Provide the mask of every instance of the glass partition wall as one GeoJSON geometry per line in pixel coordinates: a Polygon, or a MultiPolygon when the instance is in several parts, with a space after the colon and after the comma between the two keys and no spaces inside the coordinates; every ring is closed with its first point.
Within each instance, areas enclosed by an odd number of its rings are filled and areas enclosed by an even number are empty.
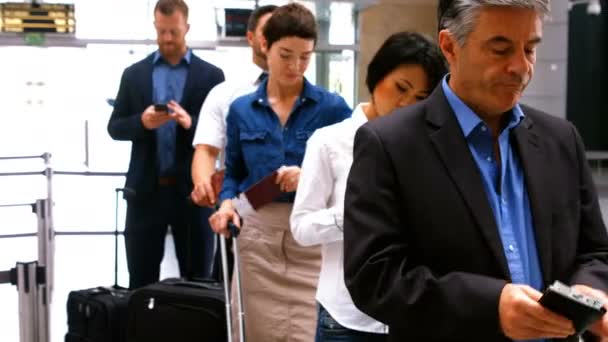
{"type": "MultiPolygon", "coordinates": [[[[107,134],[106,127],[111,111],[110,101],[115,97],[123,69],[156,50],[152,20],[153,0],[98,0],[48,1],[43,2],[74,3],[76,8],[77,32],[71,39],[47,34],[41,46],[28,46],[20,34],[0,34],[0,91],[2,102],[0,133],[0,156],[39,155],[50,151],[54,170],[125,172],[129,161],[130,143],[113,141],[107,134]]],[[[56,175],[53,180],[54,226],[58,234],[55,241],[55,286],[51,316],[51,341],[62,341],[66,330],[66,301],[68,292],[75,289],[112,284],[114,248],[112,232],[115,225],[115,189],[125,184],[122,176],[93,177],[74,175],[56,175]]],[[[356,24],[357,1],[300,1],[315,12],[319,21],[320,35],[316,53],[306,75],[311,82],[341,94],[351,106],[355,104],[356,60],[357,53],[356,24]]],[[[244,39],[223,38],[223,8],[252,8],[257,4],[283,4],[289,1],[214,0],[210,1],[189,1],[191,29],[187,37],[196,54],[223,69],[228,80],[258,72],[253,66],[242,61],[251,57],[244,39]]],[[[9,270],[18,261],[30,261],[36,258],[36,239],[32,237],[5,238],[1,236],[36,232],[35,215],[22,207],[12,208],[0,208],[0,271],[9,270]]],[[[0,204],[28,203],[45,197],[46,185],[43,176],[0,176],[0,204]]],[[[3,323],[2,341],[18,341],[18,315],[17,292],[14,286],[0,284],[0,319],[3,323]]],[[[43,170],[45,165],[39,160],[0,161],[0,173],[43,170]]],[[[128,281],[122,236],[119,242],[119,284],[126,286],[128,281]]],[[[168,255],[163,262],[162,277],[177,276],[176,257],[168,255]]],[[[125,205],[121,199],[118,212],[119,229],[123,230],[125,205]]]]}

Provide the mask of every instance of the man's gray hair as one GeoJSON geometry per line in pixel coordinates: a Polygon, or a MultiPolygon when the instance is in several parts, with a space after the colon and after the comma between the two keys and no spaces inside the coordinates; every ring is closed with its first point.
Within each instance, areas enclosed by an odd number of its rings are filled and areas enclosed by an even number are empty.
{"type": "Polygon", "coordinates": [[[528,9],[532,9],[536,11],[543,17],[547,15],[549,11],[549,0],[440,0],[438,12],[438,18],[439,30],[446,29],[452,33],[461,46],[465,44],[466,39],[473,29],[476,23],[480,10],[484,7],[492,6],[505,7],[512,7],[528,9]]]}

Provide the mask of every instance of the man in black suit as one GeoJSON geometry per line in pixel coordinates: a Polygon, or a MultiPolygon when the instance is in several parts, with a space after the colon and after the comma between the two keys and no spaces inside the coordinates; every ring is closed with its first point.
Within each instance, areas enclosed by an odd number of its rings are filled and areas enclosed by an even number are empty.
{"type": "MultiPolygon", "coordinates": [[[[363,312],[389,325],[390,341],[470,341],[545,340],[569,336],[574,332],[572,322],[540,305],[541,292],[555,280],[574,286],[581,292],[603,298],[608,287],[608,238],[580,137],[571,123],[517,103],[524,89],[531,79],[538,45],[542,36],[542,20],[548,9],[548,0],[441,0],[439,14],[439,44],[452,70],[427,100],[362,126],[355,137],[354,161],[350,172],[345,199],[345,280],[354,302],[363,312]]],[[[590,328],[595,336],[608,337],[608,317],[604,317],[590,328]]]]}
{"type": "Polygon", "coordinates": [[[223,72],[215,66],[198,58],[186,45],[185,36],[189,28],[187,21],[188,7],[183,0],[159,0],[155,6],[154,15],[159,50],[124,70],[113,112],[108,125],[108,132],[115,140],[128,140],[132,142],[131,158],[125,186],[133,191],[126,194],[127,210],[125,237],[127,261],[130,277],[130,288],[136,288],[158,281],[167,227],[171,226],[181,275],[191,277],[209,277],[214,251],[214,239],[208,224],[208,218],[212,213],[210,208],[196,208],[188,204],[188,196],[193,189],[189,172],[193,153],[192,141],[201,106],[211,88],[224,80],[223,72]],[[167,108],[155,108],[154,104],[164,104],[167,108]]]}

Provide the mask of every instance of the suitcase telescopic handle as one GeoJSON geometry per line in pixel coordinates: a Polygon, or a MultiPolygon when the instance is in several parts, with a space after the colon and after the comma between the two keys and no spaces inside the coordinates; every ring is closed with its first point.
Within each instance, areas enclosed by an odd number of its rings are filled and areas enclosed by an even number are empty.
{"type": "Polygon", "coordinates": [[[114,238],[114,288],[118,288],[118,238],[119,234],[118,217],[118,213],[119,193],[121,192],[127,197],[131,197],[135,196],[135,192],[133,189],[126,187],[122,188],[116,188],[115,191],[116,196],[115,203],[115,213],[114,238]]]}

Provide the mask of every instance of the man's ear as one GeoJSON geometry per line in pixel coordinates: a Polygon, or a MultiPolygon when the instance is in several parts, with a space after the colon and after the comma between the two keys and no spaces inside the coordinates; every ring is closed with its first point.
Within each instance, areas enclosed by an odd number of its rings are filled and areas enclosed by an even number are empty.
{"type": "Polygon", "coordinates": [[[451,32],[446,29],[444,29],[439,32],[438,39],[438,45],[442,52],[446,60],[450,66],[454,64],[457,58],[458,41],[454,37],[451,32]]]}
{"type": "Polygon", "coordinates": [[[246,33],[246,38],[248,42],[249,46],[253,46],[254,32],[248,30],[246,33]]]}
{"type": "Polygon", "coordinates": [[[268,43],[265,37],[262,37],[260,43],[260,47],[263,54],[268,55],[268,43]]]}

